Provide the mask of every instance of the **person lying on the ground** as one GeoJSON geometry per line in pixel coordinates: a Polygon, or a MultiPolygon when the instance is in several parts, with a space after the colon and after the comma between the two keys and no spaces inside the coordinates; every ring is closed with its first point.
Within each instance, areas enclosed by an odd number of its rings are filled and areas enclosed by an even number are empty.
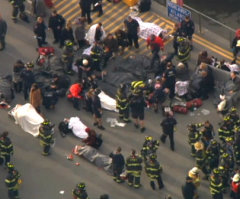
{"type": "Polygon", "coordinates": [[[97,133],[92,129],[83,124],[79,117],[69,117],[71,118],[66,118],[61,122],[60,122],[58,127],[61,134],[64,138],[67,134],[71,134],[72,133],[79,138],[87,145],[91,146],[95,148],[99,148],[101,146],[102,142],[101,134],[97,135],[97,133]]]}
{"type": "Polygon", "coordinates": [[[108,173],[112,175],[112,158],[111,158],[107,155],[105,155],[99,152],[99,151],[92,147],[87,145],[83,146],[80,145],[76,145],[74,149],[74,154],[85,158],[86,159],[97,166],[98,167],[103,169],[108,172],[108,173]]]}

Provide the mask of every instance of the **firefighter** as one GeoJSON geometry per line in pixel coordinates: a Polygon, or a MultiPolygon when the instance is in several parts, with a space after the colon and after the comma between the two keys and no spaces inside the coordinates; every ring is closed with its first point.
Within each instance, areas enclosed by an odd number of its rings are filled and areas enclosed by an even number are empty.
{"type": "Polygon", "coordinates": [[[149,156],[149,155],[156,154],[156,152],[159,146],[159,141],[157,140],[153,140],[153,137],[151,136],[147,136],[146,135],[145,140],[143,144],[143,146],[141,150],[141,154],[144,159],[145,162],[149,156]]]}
{"type": "Polygon", "coordinates": [[[123,120],[123,121],[127,123],[130,122],[129,117],[129,102],[128,97],[126,93],[126,85],[124,84],[120,84],[120,86],[118,90],[117,89],[116,100],[116,106],[118,107],[116,107],[119,111],[119,118],[123,120]]]}
{"type": "Polygon", "coordinates": [[[239,119],[240,119],[238,114],[237,111],[236,107],[231,107],[229,111],[224,118],[229,117],[231,122],[235,124],[233,125],[237,125],[239,121],[239,119]]]}
{"type": "Polygon", "coordinates": [[[240,197],[240,177],[238,173],[237,173],[233,176],[231,184],[231,197],[234,199],[239,199],[240,197]]]}
{"type": "Polygon", "coordinates": [[[7,165],[8,169],[8,174],[5,180],[5,183],[8,188],[8,195],[9,199],[15,199],[19,198],[19,194],[18,190],[19,188],[19,184],[21,184],[20,176],[19,172],[15,169],[14,170],[14,165],[12,163],[8,163],[7,165]]]}
{"type": "Polygon", "coordinates": [[[208,179],[208,175],[209,173],[206,163],[206,154],[204,148],[204,146],[202,142],[199,141],[194,144],[194,146],[196,151],[196,155],[195,158],[197,167],[202,170],[202,171],[205,175],[205,178],[208,179]]]}
{"type": "Polygon", "coordinates": [[[7,166],[7,165],[10,161],[11,155],[13,155],[13,146],[11,140],[8,136],[9,133],[6,130],[5,133],[4,131],[0,137],[0,148],[1,154],[4,159],[5,166],[7,166]]]}
{"type": "Polygon", "coordinates": [[[194,145],[198,140],[199,142],[200,136],[199,132],[198,130],[196,126],[197,125],[191,124],[189,125],[188,126],[188,141],[191,146],[191,156],[195,157],[196,149],[195,151],[194,145]]]}
{"type": "Polygon", "coordinates": [[[111,153],[109,156],[112,158],[112,162],[113,172],[114,178],[112,179],[118,183],[120,183],[125,182],[121,179],[120,175],[123,171],[124,165],[125,165],[125,161],[123,155],[121,153],[121,147],[118,147],[115,153],[111,153]]]}
{"type": "Polygon", "coordinates": [[[134,188],[140,188],[141,184],[140,183],[140,179],[142,168],[142,160],[141,156],[137,155],[135,150],[132,150],[131,155],[127,158],[126,163],[126,168],[128,179],[128,185],[130,186],[134,186],[134,188]]]}
{"type": "Polygon", "coordinates": [[[51,153],[49,153],[50,149],[50,145],[53,144],[54,140],[53,139],[53,129],[54,125],[52,125],[50,121],[46,120],[41,124],[41,125],[39,129],[40,144],[43,146],[43,150],[42,154],[43,156],[47,156],[51,153]]]}
{"type": "Polygon", "coordinates": [[[17,21],[17,16],[20,10],[20,16],[19,14],[20,19],[25,20],[23,21],[29,22],[28,18],[25,12],[25,8],[24,1],[26,0],[12,0],[10,1],[13,7],[12,15],[12,19],[15,24],[17,21]]]}
{"type": "Polygon", "coordinates": [[[90,56],[92,60],[92,64],[93,70],[95,70],[99,72],[102,72],[102,63],[104,59],[103,54],[104,56],[104,51],[99,42],[97,40],[94,45],[91,49],[90,56]]]}
{"type": "Polygon", "coordinates": [[[193,167],[188,173],[188,174],[187,178],[188,177],[192,180],[192,184],[193,183],[195,188],[194,191],[194,199],[198,198],[199,197],[198,192],[198,187],[200,186],[201,178],[200,180],[199,169],[197,167],[193,167]]]}
{"type": "Polygon", "coordinates": [[[232,172],[234,168],[234,161],[233,156],[227,153],[223,153],[220,157],[220,160],[219,161],[221,166],[223,166],[230,172],[232,172]]]}
{"type": "Polygon", "coordinates": [[[65,44],[63,49],[62,60],[64,64],[64,70],[67,74],[71,75],[72,73],[72,67],[74,56],[73,42],[69,40],[67,40],[63,43],[65,44]]]}
{"type": "Polygon", "coordinates": [[[190,55],[191,49],[190,43],[188,39],[182,36],[178,36],[177,39],[178,46],[177,55],[178,60],[184,64],[187,69],[188,69],[188,65],[187,61],[190,59],[190,55]]]}
{"type": "Polygon", "coordinates": [[[85,188],[86,188],[86,187],[85,183],[81,182],[82,183],[77,184],[75,188],[72,192],[73,196],[73,199],[89,199],[88,195],[85,188]]]}
{"type": "Polygon", "coordinates": [[[145,170],[147,175],[150,179],[150,185],[153,190],[155,190],[155,185],[154,180],[157,180],[159,188],[160,189],[162,189],[164,186],[161,176],[161,173],[162,169],[159,163],[156,158],[157,158],[156,154],[152,154],[150,157],[150,159],[146,162],[145,163],[145,170]]]}
{"type": "Polygon", "coordinates": [[[144,89],[146,85],[144,82],[145,81],[135,81],[131,82],[131,94],[135,96],[135,95],[139,95],[144,89]]]}
{"type": "Polygon", "coordinates": [[[201,140],[204,144],[204,146],[206,149],[209,144],[211,139],[212,141],[214,133],[213,125],[207,120],[208,121],[205,121],[203,125],[203,129],[200,132],[201,138],[201,140]]]}
{"type": "Polygon", "coordinates": [[[226,193],[226,190],[229,186],[229,178],[230,174],[228,169],[223,165],[219,166],[218,168],[220,172],[220,176],[222,180],[223,188],[223,193],[226,193]]]}
{"type": "Polygon", "coordinates": [[[212,199],[223,199],[223,185],[222,180],[221,178],[219,169],[215,168],[214,170],[213,168],[213,173],[210,178],[210,192],[212,196],[212,199]]]}
{"type": "Polygon", "coordinates": [[[226,139],[226,138],[231,137],[233,137],[234,136],[233,125],[231,121],[229,116],[227,117],[225,117],[223,123],[221,124],[219,130],[218,128],[219,139],[224,143],[226,139]]]}
{"type": "Polygon", "coordinates": [[[238,132],[238,135],[237,135],[233,144],[233,150],[236,164],[239,166],[240,166],[240,136],[238,132]]]}
{"type": "Polygon", "coordinates": [[[220,154],[220,144],[214,139],[213,138],[210,142],[210,143],[206,150],[207,160],[210,170],[212,171],[213,169],[218,167],[220,154]]]}

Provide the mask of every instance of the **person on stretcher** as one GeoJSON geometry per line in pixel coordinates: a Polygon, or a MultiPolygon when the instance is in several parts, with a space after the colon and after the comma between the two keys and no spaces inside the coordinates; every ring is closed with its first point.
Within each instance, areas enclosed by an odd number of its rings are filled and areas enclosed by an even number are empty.
{"type": "Polygon", "coordinates": [[[61,134],[64,138],[66,135],[67,134],[72,133],[77,137],[81,139],[87,145],[91,146],[95,148],[99,148],[101,146],[102,142],[101,134],[97,135],[98,134],[94,131],[96,130],[91,129],[84,124],[80,119],[79,117],[69,117],[71,118],[66,118],[61,122],[60,122],[58,127],[61,134]]]}

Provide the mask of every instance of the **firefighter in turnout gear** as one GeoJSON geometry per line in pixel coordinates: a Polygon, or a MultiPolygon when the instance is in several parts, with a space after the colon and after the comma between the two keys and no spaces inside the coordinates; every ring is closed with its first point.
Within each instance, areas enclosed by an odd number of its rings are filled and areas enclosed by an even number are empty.
{"type": "Polygon", "coordinates": [[[72,66],[74,58],[74,55],[73,42],[69,40],[67,40],[66,39],[65,44],[63,49],[62,60],[64,64],[64,71],[68,74],[72,74],[72,66]]]}
{"type": "Polygon", "coordinates": [[[20,175],[18,171],[14,169],[14,165],[10,163],[7,164],[8,170],[8,174],[5,180],[5,183],[8,188],[8,195],[9,199],[18,199],[19,197],[18,188],[19,190],[19,184],[21,184],[20,175]]]}
{"type": "Polygon", "coordinates": [[[141,154],[144,159],[145,162],[149,156],[153,154],[156,154],[156,152],[159,146],[159,141],[157,140],[153,140],[153,137],[151,136],[147,136],[146,135],[145,140],[143,144],[143,146],[141,150],[141,154]]]}
{"type": "Polygon", "coordinates": [[[209,171],[208,171],[206,163],[206,154],[204,148],[204,146],[202,142],[196,142],[194,145],[196,152],[195,156],[196,164],[197,167],[202,170],[202,171],[205,175],[206,178],[208,178],[209,171]]]}
{"type": "Polygon", "coordinates": [[[210,142],[213,138],[214,131],[213,126],[208,120],[203,123],[203,127],[200,132],[201,138],[202,143],[203,141],[204,147],[206,149],[210,142]]]}
{"type": "Polygon", "coordinates": [[[210,192],[212,196],[212,199],[223,199],[223,185],[222,180],[221,178],[219,169],[215,168],[213,171],[213,173],[210,178],[210,192]]]}
{"type": "Polygon", "coordinates": [[[17,16],[20,10],[20,14],[19,17],[23,20],[27,22],[29,22],[28,18],[25,12],[25,6],[24,4],[25,0],[10,0],[11,3],[13,7],[12,15],[12,19],[15,24],[17,21],[17,16]]]}
{"type": "Polygon", "coordinates": [[[206,150],[207,160],[209,167],[209,168],[212,172],[213,169],[218,167],[220,154],[220,145],[216,140],[212,139],[210,142],[210,143],[206,150]]]}
{"type": "Polygon", "coordinates": [[[225,117],[223,123],[221,124],[219,130],[218,128],[219,139],[223,142],[227,141],[226,140],[226,138],[231,137],[235,136],[234,135],[233,126],[234,128],[234,126],[231,121],[229,116],[227,117],[225,117]]]}
{"type": "Polygon", "coordinates": [[[234,142],[233,145],[233,149],[234,153],[235,161],[238,166],[240,166],[240,136],[239,132],[238,132],[234,142]]]}
{"type": "Polygon", "coordinates": [[[85,188],[85,186],[86,188],[85,183],[81,182],[82,183],[77,184],[75,188],[72,192],[73,196],[73,199],[89,199],[88,195],[85,188]]]}
{"type": "Polygon", "coordinates": [[[116,100],[116,106],[118,107],[116,107],[119,111],[119,118],[123,120],[125,122],[130,122],[129,117],[129,102],[126,92],[126,85],[124,84],[120,84],[120,86],[118,90],[117,89],[116,100]]]}
{"type": "Polygon", "coordinates": [[[1,155],[4,159],[5,166],[7,166],[7,165],[10,161],[11,155],[13,155],[13,146],[11,141],[9,137],[8,136],[8,132],[4,131],[0,137],[0,151],[1,155]]]}
{"type": "Polygon", "coordinates": [[[159,188],[160,189],[162,189],[164,186],[161,176],[161,173],[162,169],[159,163],[156,158],[157,158],[156,154],[152,154],[147,162],[145,162],[145,170],[147,175],[150,179],[150,185],[153,190],[155,190],[155,185],[154,180],[157,180],[159,188]]]}
{"type": "Polygon", "coordinates": [[[135,150],[132,150],[131,155],[127,158],[126,163],[126,168],[128,179],[128,185],[130,186],[134,186],[134,188],[140,188],[141,184],[140,183],[140,179],[142,168],[142,160],[141,156],[137,155],[135,150]]]}
{"type": "Polygon", "coordinates": [[[218,168],[220,172],[220,176],[222,180],[223,187],[222,190],[223,188],[223,193],[225,193],[227,188],[229,187],[229,176],[230,178],[229,170],[223,165],[219,166],[218,168]]]}
{"type": "Polygon", "coordinates": [[[195,157],[196,150],[195,149],[194,145],[198,140],[199,142],[200,136],[200,135],[196,125],[195,124],[191,124],[189,125],[188,126],[188,141],[191,146],[191,156],[195,157]]]}
{"type": "Polygon", "coordinates": [[[39,133],[40,141],[41,146],[43,146],[43,150],[42,155],[47,156],[49,155],[50,147],[51,143],[52,145],[54,141],[53,138],[53,128],[54,124],[53,126],[50,121],[46,120],[41,124],[41,125],[39,129],[39,133]]]}
{"type": "Polygon", "coordinates": [[[103,71],[102,70],[102,66],[103,68],[102,64],[104,59],[104,51],[100,44],[96,41],[94,45],[91,49],[90,56],[92,60],[92,64],[93,70],[95,70],[99,72],[103,71]]]}
{"type": "Polygon", "coordinates": [[[234,168],[234,161],[233,156],[227,153],[223,153],[220,157],[220,165],[223,166],[230,172],[232,172],[234,168]]]}
{"type": "Polygon", "coordinates": [[[133,95],[137,95],[141,94],[144,89],[146,86],[146,84],[142,81],[135,81],[131,82],[131,94],[133,95]]]}

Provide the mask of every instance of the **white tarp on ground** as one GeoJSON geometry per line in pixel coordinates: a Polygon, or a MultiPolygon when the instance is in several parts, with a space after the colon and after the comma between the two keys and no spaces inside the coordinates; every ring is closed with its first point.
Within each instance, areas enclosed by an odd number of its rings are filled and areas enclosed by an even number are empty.
{"type": "Polygon", "coordinates": [[[17,104],[9,113],[11,115],[12,115],[15,120],[15,123],[20,125],[23,130],[28,133],[29,133],[35,137],[37,137],[39,134],[39,128],[41,124],[44,120],[42,116],[37,113],[35,109],[31,104],[28,103],[24,105],[17,104]]]}
{"type": "Polygon", "coordinates": [[[118,112],[118,110],[116,108],[116,100],[112,98],[102,91],[100,91],[102,92],[98,95],[100,99],[102,108],[108,110],[118,112]]]}
{"type": "Polygon", "coordinates": [[[140,17],[131,17],[134,19],[138,21],[140,28],[139,36],[144,39],[146,40],[151,34],[153,34],[157,36],[161,33],[162,33],[164,39],[166,37],[167,33],[168,32],[164,29],[163,29],[159,26],[153,23],[145,22],[144,23],[140,17]]]}
{"type": "Polygon", "coordinates": [[[88,135],[86,131],[87,126],[84,124],[82,122],[79,117],[71,117],[69,121],[68,128],[72,130],[73,134],[81,139],[85,139],[89,136],[88,135]]]}

